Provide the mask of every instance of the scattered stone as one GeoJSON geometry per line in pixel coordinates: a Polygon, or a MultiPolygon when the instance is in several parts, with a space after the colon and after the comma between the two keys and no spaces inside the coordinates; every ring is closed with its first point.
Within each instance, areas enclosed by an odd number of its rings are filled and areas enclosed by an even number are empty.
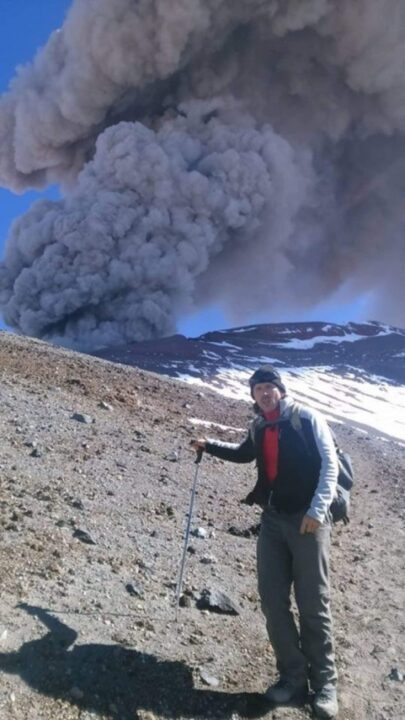
{"type": "Polygon", "coordinates": [[[200,676],[203,682],[207,685],[213,687],[218,687],[220,683],[219,682],[218,678],[210,674],[207,670],[203,668],[199,668],[200,676]]]}
{"type": "Polygon", "coordinates": [[[192,633],[194,634],[191,634],[189,639],[189,643],[193,645],[201,645],[202,641],[201,637],[199,637],[196,633],[192,633]]]}
{"type": "Polygon", "coordinates": [[[43,502],[50,502],[52,499],[51,495],[43,490],[39,490],[36,494],[37,499],[38,499],[43,502]]]}
{"type": "Polygon", "coordinates": [[[84,695],[83,691],[79,688],[75,686],[71,688],[70,693],[71,696],[74,700],[79,701],[83,699],[84,695]]]}
{"type": "Polygon", "coordinates": [[[110,404],[102,400],[99,403],[99,407],[105,410],[111,411],[113,410],[113,406],[110,404]]]}
{"type": "Polygon", "coordinates": [[[200,562],[203,564],[213,564],[217,563],[217,559],[215,556],[209,555],[205,555],[201,558],[200,562]]]}
{"type": "Polygon", "coordinates": [[[36,458],[42,457],[43,454],[42,451],[39,450],[38,447],[34,447],[34,448],[30,454],[31,457],[38,457],[36,458]]]}
{"type": "Polygon", "coordinates": [[[73,533],[73,537],[76,538],[82,542],[87,544],[96,545],[96,543],[87,532],[77,528],[73,533]]]}
{"type": "Polygon", "coordinates": [[[137,718],[139,718],[139,720],[157,720],[156,716],[151,712],[150,711],[146,711],[142,709],[137,710],[137,718]]]}
{"type": "Polygon", "coordinates": [[[189,595],[184,593],[184,594],[181,595],[179,599],[179,606],[184,608],[187,607],[191,607],[192,601],[191,597],[189,595]]]}
{"type": "Polygon", "coordinates": [[[158,515],[165,515],[170,518],[173,518],[175,514],[174,508],[170,505],[168,505],[164,502],[162,501],[155,509],[155,514],[158,515]]]}
{"type": "Polygon", "coordinates": [[[200,527],[192,530],[191,534],[196,537],[198,538],[205,539],[207,536],[208,535],[207,530],[201,527],[200,527]]]}
{"type": "MultiPolygon", "coordinates": [[[[192,589],[186,588],[182,593],[179,599],[179,606],[182,607],[190,607],[192,603],[192,602],[195,598],[195,594],[192,589]]],[[[175,589],[177,588],[172,588],[175,589]]]]}
{"type": "Polygon", "coordinates": [[[80,499],[75,499],[77,500],[72,500],[71,505],[72,507],[80,510],[84,510],[84,506],[82,500],[80,499]]]}
{"type": "Polygon", "coordinates": [[[187,552],[193,555],[196,553],[196,548],[195,550],[194,546],[190,545],[187,548],[187,552]]]}
{"type": "Polygon", "coordinates": [[[236,604],[226,594],[221,591],[217,590],[203,589],[197,602],[197,607],[202,610],[208,610],[212,612],[234,615],[240,614],[240,611],[236,604]]]}
{"type": "Polygon", "coordinates": [[[86,424],[92,424],[94,421],[92,417],[86,414],[78,413],[73,413],[70,418],[78,422],[86,424]]]}
{"type": "Polygon", "coordinates": [[[64,519],[60,518],[61,519],[57,519],[55,523],[56,527],[60,527],[60,528],[68,526],[69,522],[64,519]]]}
{"type": "Polygon", "coordinates": [[[143,593],[141,589],[132,583],[127,583],[125,586],[126,591],[132,596],[135,597],[141,597],[143,593]]]}
{"type": "Polygon", "coordinates": [[[179,459],[179,455],[178,451],[174,450],[165,457],[166,460],[172,462],[177,462],[179,459]]]}
{"type": "Polygon", "coordinates": [[[395,668],[392,668],[389,675],[389,679],[390,679],[397,682],[403,682],[404,680],[404,676],[402,672],[400,672],[398,668],[394,667],[395,668]]]}
{"type": "Polygon", "coordinates": [[[248,528],[242,529],[235,526],[230,526],[228,529],[228,533],[235,536],[249,538],[259,535],[260,529],[260,522],[259,524],[253,525],[248,528]]]}

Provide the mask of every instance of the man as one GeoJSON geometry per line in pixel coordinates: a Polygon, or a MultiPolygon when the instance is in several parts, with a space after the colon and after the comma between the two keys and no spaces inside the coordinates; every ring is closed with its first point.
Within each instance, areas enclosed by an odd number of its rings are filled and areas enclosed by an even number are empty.
{"type": "Polygon", "coordinates": [[[309,683],[314,694],[313,707],[318,718],[334,718],[338,711],[336,687],[337,677],[334,659],[329,591],[330,506],[336,490],[338,467],[334,442],[326,421],[319,413],[295,404],[287,395],[286,388],[278,371],[269,364],[257,369],[249,380],[256,413],[248,434],[240,445],[204,439],[195,440],[192,445],[222,459],[243,463],[256,460],[258,472],[257,484],[244,501],[248,504],[258,503],[263,509],[261,527],[257,549],[258,583],[262,609],[266,619],[268,633],[275,655],[280,679],[266,691],[267,699],[277,704],[299,701],[306,697],[309,683]],[[293,584],[300,622],[300,633],[292,615],[290,596],[293,584]],[[293,419],[299,412],[299,430],[293,419]]]}

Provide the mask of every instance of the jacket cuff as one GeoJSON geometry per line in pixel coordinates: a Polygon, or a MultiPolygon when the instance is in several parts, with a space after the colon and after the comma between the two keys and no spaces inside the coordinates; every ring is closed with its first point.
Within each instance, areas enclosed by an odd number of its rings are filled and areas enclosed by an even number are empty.
{"type": "Polygon", "coordinates": [[[324,523],[327,517],[327,512],[322,512],[318,510],[312,509],[314,508],[309,508],[306,513],[308,516],[316,520],[322,524],[324,523]]]}

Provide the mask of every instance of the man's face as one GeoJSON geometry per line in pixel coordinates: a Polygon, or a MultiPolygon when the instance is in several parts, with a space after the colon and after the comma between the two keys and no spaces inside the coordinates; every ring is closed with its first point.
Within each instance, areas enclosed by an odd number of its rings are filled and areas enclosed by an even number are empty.
{"type": "Polygon", "coordinates": [[[264,412],[270,412],[276,409],[282,397],[282,394],[279,388],[271,383],[258,383],[254,385],[252,393],[255,401],[259,407],[264,412]]]}

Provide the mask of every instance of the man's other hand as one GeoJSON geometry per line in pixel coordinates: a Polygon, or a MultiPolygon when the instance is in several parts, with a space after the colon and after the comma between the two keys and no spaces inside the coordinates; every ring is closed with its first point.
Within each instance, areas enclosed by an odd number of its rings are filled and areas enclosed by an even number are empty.
{"type": "Polygon", "coordinates": [[[317,529],[321,526],[321,522],[313,518],[306,514],[303,518],[300,529],[300,534],[315,533],[317,529]]]}

